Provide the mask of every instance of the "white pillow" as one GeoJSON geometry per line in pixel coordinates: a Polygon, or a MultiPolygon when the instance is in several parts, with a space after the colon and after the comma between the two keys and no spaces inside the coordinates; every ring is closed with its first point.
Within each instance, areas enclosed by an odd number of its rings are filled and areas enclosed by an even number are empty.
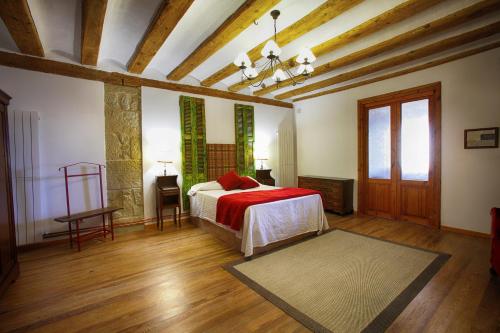
{"type": "Polygon", "coordinates": [[[223,187],[216,181],[211,181],[209,182],[199,183],[192,186],[188,192],[187,194],[190,196],[194,196],[198,191],[220,190],[223,190],[223,187]]]}

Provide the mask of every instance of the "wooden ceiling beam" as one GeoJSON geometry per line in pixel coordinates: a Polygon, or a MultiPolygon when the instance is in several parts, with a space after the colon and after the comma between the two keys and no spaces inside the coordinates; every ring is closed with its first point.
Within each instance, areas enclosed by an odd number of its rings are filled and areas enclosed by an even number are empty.
{"type": "MultiPolygon", "coordinates": [[[[341,1],[335,0],[329,0],[293,24],[279,32],[276,37],[278,45],[282,47],[284,46],[308,32],[329,21],[353,7],[361,2],[361,0],[345,0],[341,1]]],[[[241,70],[232,63],[231,63],[201,82],[203,86],[210,86],[241,70]]],[[[260,53],[268,40],[266,40],[261,43],[246,53],[253,62],[258,60],[262,57],[260,53]]],[[[232,91],[242,90],[240,89],[229,89],[232,91]]]]}
{"type": "Polygon", "coordinates": [[[107,5],[107,0],[82,0],[82,20],[81,43],[81,64],[96,66],[97,64],[103,28],[104,21],[107,5]]]}
{"type": "Polygon", "coordinates": [[[39,36],[28,5],[27,0],[0,0],[0,15],[17,46],[22,53],[40,57],[44,57],[44,51],[39,36]]]}
{"type": "Polygon", "coordinates": [[[236,37],[256,20],[278,3],[281,0],[246,0],[221,26],[198,46],[185,60],[167,75],[167,79],[177,81],[181,79],[187,75],[220,49],[236,37]]]}
{"type": "Polygon", "coordinates": [[[141,74],[150,62],[181,19],[190,7],[194,0],[179,0],[175,1],[165,0],[163,2],[157,11],[146,32],[128,63],[128,71],[134,73],[141,74]]]}
{"type": "Polygon", "coordinates": [[[351,84],[313,94],[304,96],[299,98],[293,99],[294,102],[310,99],[343,91],[378,82],[396,77],[423,70],[430,68],[460,59],[484,52],[500,47],[500,41],[462,52],[440,59],[434,60],[421,65],[416,66],[403,70],[376,77],[371,79],[361,81],[351,84]]]}
{"type": "MultiPolygon", "coordinates": [[[[333,51],[383,29],[417,14],[445,0],[409,0],[377,16],[366,21],[359,25],[312,48],[313,53],[318,57],[333,51]]],[[[256,79],[239,82],[229,87],[230,91],[238,91],[251,84],[260,82],[263,78],[268,78],[272,76],[272,71],[266,71],[261,73],[256,79]]],[[[283,69],[289,69],[297,65],[295,60],[295,56],[283,62],[283,69]]]]}
{"type": "Polygon", "coordinates": [[[216,97],[225,99],[243,101],[253,103],[263,104],[287,108],[294,108],[291,103],[276,100],[241,94],[209,88],[148,79],[142,78],[137,76],[113,72],[108,72],[88,67],[41,58],[7,52],[0,51],[0,65],[53,74],[114,84],[118,85],[133,86],[145,86],[174,91],[179,91],[187,93],[216,97]]]}
{"type": "MultiPolygon", "coordinates": [[[[382,42],[326,63],[315,68],[311,76],[315,77],[354,63],[371,58],[387,51],[391,51],[395,49],[423,39],[431,35],[460,25],[478,18],[489,13],[500,9],[500,0],[485,0],[451,14],[394,37],[382,42]]],[[[253,92],[257,96],[263,96],[275,90],[280,89],[293,84],[294,80],[288,79],[277,84],[274,84],[253,92]]]]}
{"type": "Polygon", "coordinates": [[[442,40],[388,59],[372,64],[363,67],[349,72],[343,73],[321,81],[315,82],[297,89],[294,89],[278,95],[274,97],[280,99],[284,99],[299,95],[339,83],[347,81],[383,70],[387,69],[429,56],[491,36],[500,32],[500,21],[488,25],[459,35],[447,38],[442,40]]]}

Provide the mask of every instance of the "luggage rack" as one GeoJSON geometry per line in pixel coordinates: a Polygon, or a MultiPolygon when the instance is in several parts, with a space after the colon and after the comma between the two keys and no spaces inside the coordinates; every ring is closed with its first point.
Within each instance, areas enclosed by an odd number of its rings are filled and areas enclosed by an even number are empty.
{"type": "Polygon", "coordinates": [[[76,229],[76,240],[78,251],[81,251],[81,242],[103,236],[105,239],[109,233],[114,241],[113,218],[112,214],[117,211],[123,209],[120,207],[104,207],[103,186],[102,176],[105,166],[101,164],[86,162],[77,162],[79,163],[70,164],[59,168],[58,171],[64,170],[66,199],[67,215],[55,218],[55,222],[68,223],[69,240],[71,249],[73,246],[73,238],[72,223],[75,223],[76,229]],[[101,208],[72,214],[71,212],[69,186],[69,179],[76,177],[86,177],[89,176],[99,176],[100,196],[100,200],[101,208]],[[80,225],[85,219],[100,216],[102,217],[102,224],[101,226],[86,232],[82,233],[80,229],[80,225]],[[80,173],[70,174],[68,169],[78,166],[84,166],[87,165],[98,169],[98,172],[80,173]]]}

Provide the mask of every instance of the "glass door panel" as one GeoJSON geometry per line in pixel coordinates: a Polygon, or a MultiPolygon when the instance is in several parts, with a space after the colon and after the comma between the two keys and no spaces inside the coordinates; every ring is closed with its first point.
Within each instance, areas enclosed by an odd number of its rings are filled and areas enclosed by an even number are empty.
{"type": "Polygon", "coordinates": [[[430,137],[429,128],[429,99],[421,100],[403,103],[401,105],[401,180],[428,181],[429,171],[429,141],[430,137]]]}
{"type": "Polygon", "coordinates": [[[369,178],[374,179],[391,179],[391,106],[385,106],[384,107],[369,109],[368,112],[368,174],[369,178]]]}

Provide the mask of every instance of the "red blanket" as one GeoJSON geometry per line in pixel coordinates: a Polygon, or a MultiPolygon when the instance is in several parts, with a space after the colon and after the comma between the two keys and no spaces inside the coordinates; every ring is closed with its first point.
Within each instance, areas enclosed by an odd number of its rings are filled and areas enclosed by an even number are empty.
{"type": "Polygon", "coordinates": [[[229,226],[234,230],[239,230],[243,224],[245,211],[249,206],[277,201],[316,194],[322,194],[318,191],[300,188],[283,188],[281,189],[246,192],[225,195],[220,197],[217,202],[216,222],[229,226]]]}

